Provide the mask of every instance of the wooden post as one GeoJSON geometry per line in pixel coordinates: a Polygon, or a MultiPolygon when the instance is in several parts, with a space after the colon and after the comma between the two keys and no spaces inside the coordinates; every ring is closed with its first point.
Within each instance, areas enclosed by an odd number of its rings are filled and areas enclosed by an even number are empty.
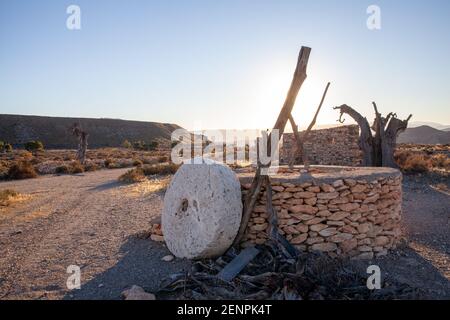
{"type": "MultiPolygon", "coordinates": [[[[279,131],[279,137],[281,137],[283,133],[288,120],[294,106],[297,95],[303,83],[307,76],[306,70],[311,50],[309,47],[302,47],[300,51],[296,67],[291,84],[284,103],[273,129],[279,131]]],[[[255,176],[252,182],[251,187],[246,196],[244,203],[244,208],[240,228],[236,237],[233,245],[238,245],[240,242],[245,232],[252,212],[259,194],[263,180],[260,166],[257,166],[255,176]]],[[[278,148],[279,139],[274,147],[270,145],[272,131],[268,138],[268,146],[267,150],[271,150],[272,147],[278,148]]]]}

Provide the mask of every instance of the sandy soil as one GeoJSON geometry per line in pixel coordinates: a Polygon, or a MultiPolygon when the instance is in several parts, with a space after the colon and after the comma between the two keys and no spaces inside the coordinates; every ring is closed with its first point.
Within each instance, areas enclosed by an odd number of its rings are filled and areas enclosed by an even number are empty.
{"type": "MultiPolygon", "coordinates": [[[[169,253],[163,245],[147,240],[138,239],[134,234],[148,229],[152,219],[160,214],[163,195],[154,180],[132,185],[124,185],[117,182],[117,177],[127,170],[120,169],[66,176],[48,176],[31,180],[0,183],[0,189],[11,188],[30,195],[30,199],[12,205],[6,209],[0,209],[0,299],[119,299],[122,291],[135,283],[150,292],[156,290],[164,276],[187,269],[189,262],[177,259],[171,262],[164,262],[160,259],[169,253]],[[69,275],[65,271],[69,265],[81,266],[82,290],[68,290],[65,285],[69,275]]],[[[368,265],[377,264],[381,267],[383,279],[388,283],[392,280],[425,289],[427,298],[450,298],[450,195],[431,188],[426,180],[406,177],[404,183],[404,226],[408,241],[402,248],[381,259],[364,262],[368,265]]]]}

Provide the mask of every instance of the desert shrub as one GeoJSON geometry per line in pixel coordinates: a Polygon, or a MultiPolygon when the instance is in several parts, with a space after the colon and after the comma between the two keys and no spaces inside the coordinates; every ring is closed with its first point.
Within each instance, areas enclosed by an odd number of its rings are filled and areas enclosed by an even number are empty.
{"type": "Polygon", "coordinates": [[[145,177],[144,172],[142,168],[138,167],[127,171],[127,172],[120,176],[118,180],[121,182],[128,183],[132,183],[141,182],[145,180],[145,177]]]}
{"type": "Polygon", "coordinates": [[[156,150],[159,144],[157,141],[152,141],[148,143],[147,143],[143,141],[136,141],[134,142],[133,143],[133,149],[137,150],[146,151],[151,151],[156,150]]]}
{"type": "Polygon", "coordinates": [[[125,149],[130,149],[134,146],[127,140],[126,140],[122,143],[122,147],[127,148],[125,149]]]}
{"type": "Polygon", "coordinates": [[[88,163],[86,164],[85,164],[84,168],[86,172],[90,172],[99,170],[100,168],[97,164],[93,163],[88,163]]]}
{"type": "Polygon", "coordinates": [[[14,190],[10,189],[0,190],[0,206],[7,206],[10,202],[10,201],[19,196],[19,193],[14,190]]]}
{"type": "Polygon", "coordinates": [[[57,167],[56,166],[55,173],[58,174],[69,174],[70,172],[70,170],[68,166],[66,165],[62,165],[57,167]]]}
{"type": "Polygon", "coordinates": [[[156,150],[159,145],[160,144],[156,141],[152,141],[148,144],[147,145],[147,150],[153,151],[151,150],[156,150]]]}
{"type": "Polygon", "coordinates": [[[141,141],[134,141],[133,144],[133,149],[138,150],[145,150],[145,142],[141,141]]]}
{"type": "Polygon", "coordinates": [[[36,165],[44,161],[43,160],[43,159],[39,157],[34,157],[30,160],[31,164],[36,165]]]}
{"type": "Polygon", "coordinates": [[[34,140],[27,142],[24,146],[27,151],[33,152],[37,151],[44,150],[44,146],[42,142],[37,140],[34,140]]]}
{"type": "Polygon", "coordinates": [[[134,159],[133,162],[133,166],[142,166],[143,164],[143,162],[139,159],[134,159]]]}
{"type": "Polygon", "coordinates": [[[448,170],[450,170],[450,158],[446,155],[442,153],[438,153],[440,154],[434,154],[431,158],[431,162],[433,166],[433,167],[442,168],[448,170]]]}
{"type": "Polygon", "coordinates": [[[143,163],[147,165],[157,164],[155,163],[157,163],[157,159],[156,159],[153,157],[144,157],[143,159],[143,163]]]}
{"type": "Polygon", "coordinates": [[[167,162],[169,161],[169,157],[167,156],[159,156],[157,159],[158,163],[162,163],[167,162]]]}
{"type": "Polygon", "coordinates": [[[8,178],[8,167],[1,164],[0,165],[0,180],[4,180],[8,178]]]}
{"type": "Polygon", "coordinates": [[[77,161],[76,161],[72,163],[70,168],[70,172],[73,174],[83,173],[85,170],[85,169],[81,163],[77,161]]]}
{"type": "Polygon", "coordinates": [[[179,167],[180,166],[172,163],[168,163],[164,164],[159,164],[148,166],[144,166],[143,169],[145,175],[153,175],[158,174],[162,175],[173,174],[178,170],[179,167]]]}
{"type": "Polygon", "coordinates": [[[13,148],[12,145],[3,141],[0,141],[0,152],[12,152],[13,148]]]}
{"type": "Polygon", "coordinates": [[[23,179],[36,178],[37,174],[33,166],[30,162],[26,161],[19,161],[14,164],[9,168],[7,176],[8,176],[8,179],[15,180],[19,179],[23,179]]]}
{"type": "Polygon", "coordinates": [[[110,158],[108,158],[104,160],[104,165],[106,168],[110,168],[109,167],[113,162],[114,161],[110,158]]]}
{"type": "Polygon", "coordinates": [[[426,172],[430,170],[432,166],[432,161],[431,163],[430,157],[423,153],[416,153],[407,151],[403,151],[396,154],[395,157],[397,163],[402,171],[406,173],[422,173],[426,172]]]}

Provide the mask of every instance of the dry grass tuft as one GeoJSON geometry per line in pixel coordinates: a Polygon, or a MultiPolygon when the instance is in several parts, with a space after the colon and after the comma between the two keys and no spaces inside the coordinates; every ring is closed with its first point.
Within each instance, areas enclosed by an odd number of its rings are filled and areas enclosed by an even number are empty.
{"type": "Polygon", "coordinates": [[[395,157],[397,163],[402,171],[406,173],[424,173],[430,171],[432,167],[432,163],[429,156],[423,153],[418,153],[406,151],[402,151],[397,153],[395,157]]]}
{"type": "Polygon", "coordinates": [[[69,174],[70,172],[70,170],[68,166],[66,165],[62,165],[60,166],[59,166],[55,169],[55,173],[58,174],[69,174]]]}
{"type": "Polygon", "coordinates": [[[92,163],[88,163],[86,164],[85,164],[84,168],[86,172],[91,172],[96,171],[100,169],[100,166],[96,165],[98,164],[92,163]]]}
{"type": "Polygon", "coordinates": [[[431,156],[431,162],[433,166],[434,167],[444,169],[448,171],[450,171],[450,158],[446,155],[442,153],[438,153],[440,154],[435,154],[431,156]]]}
{"type": "Polygon", "coordinates": [[[23,179],[36,178],[37,174],[32,164],[28,161],[19,161],[14,164],[10,167],[8,171],[7,178],[12,180],[23,179]]]}
{"type": "Polygon", "coordinates": [[[10,189],[0,190],[0,206],[8,206],[12,203],[26,199],[26,197],[14,190],[10,189]]]}
{"type": "Polygon", "coordinates": [[[128,183],[134,183],[141,182],[145,181],[146,178],[142,169],[143,168],[138,167],[130,170],[120,176],[118,180],[121,182],[128,183]]]}
{"type": "Polygon", "coordinates": [[[70,167],[70,172],[73,174],[83,173],[85,170],[84,166],[78,161],[76,161],[72,163],[70,167]]]}
{"type": "Polygon", "coordinates": [[[143,166],[143,170],[145,175],[154,175],[158,174],[162,175],[175,174],[178,169],[181,166],[171,163],[163,163],[165,164],[160,164],[143,166]]]}
{"type": "Polygon", "coordinates": [[[139,159],[133,159],[133,161],[132,165],[136,167],[142,166],[143,164],[143,162],[139,159]]]}

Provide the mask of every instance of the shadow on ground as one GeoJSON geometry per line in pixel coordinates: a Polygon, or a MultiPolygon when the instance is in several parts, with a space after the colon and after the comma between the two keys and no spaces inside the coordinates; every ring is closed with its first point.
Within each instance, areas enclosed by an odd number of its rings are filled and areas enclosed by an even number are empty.
{"type": "MultiPolygon", "coordinates": [[[[161,244],[147,240],[130,237],[126,243],[120,248],[124,255],[115,266],[98,275],[87,283],[82,283],[81,290],[73,290],[65,295],[63,299],[68,300],[77,299],[100,300],[121,299],[121,293],[133,285],[141,286],[148,292],[156,292],[162,281],[171,274],[188,270],[190,265],[189,261],[177,259],[171,262],[164,262],[160,259],[170,252],[161,244]]],[[[395,286],[404,285],[419,289],[418,293],[413,293],[410,298],[415,299],[450,299],[450,282],[430,263],[412,249],[407,246],[385,257],[370,261],[355,261],[358,269],[364,274],[368,266],[376,264],[381,268],[383,287],[379,295],[388,294],[395,286]]]]}
{"type": "Polygon", "coordinates": [[[367,262],[367,265],[375,264],[379,266],[380,268],[385,288],[393,284],[407,285],[420,290],[420,296],[416,297],[419,299],[450,299],[450,281],[432,264],[410,247],[405,245],[405,246],[384,257],[379,258],[373,261],[367,262]]]}
{"type": "Polygon", "coordinates": [[[123,256],[115,266],[98,275],[87,283],[82,282],[81,289],[77,290],[72,290],[62,298],[66,300],[77,299],[86,299],[90,300],[97,299],[121,299],[121,293],[126,289],[134,285],[142,286],[147,292],[153,292],[157,290],[162,280],[169,275],[178,272],[185,270],[189,267],[189,261],[185,260],[177,259],[171,262],[167,262],[161,261],[161,258],[171,253],[163,245],[146,239],[141,239],[131,236],[122,246],[120,250],[123,256]]]}
{"type": "Polygon", "coordinates": [[[118,187],[122,185],[124,185],[118,181],[114,181],[114,180],[89,189],[91,191],[104,191],[118,187]]]}

